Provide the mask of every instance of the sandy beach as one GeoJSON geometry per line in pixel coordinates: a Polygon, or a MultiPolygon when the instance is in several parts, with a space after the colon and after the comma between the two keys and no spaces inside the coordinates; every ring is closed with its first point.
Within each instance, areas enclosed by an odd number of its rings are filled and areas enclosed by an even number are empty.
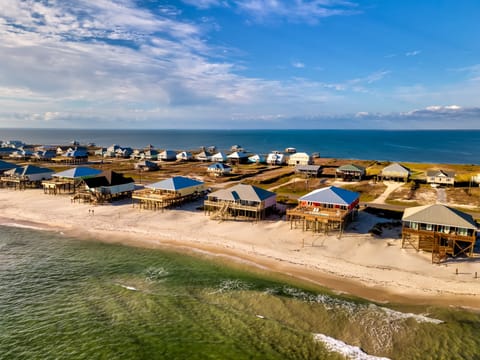
{"type": "Polygon", "coordinates": [[[69,196],[56,196],[46,195],[40,190],[14,191],[0,188],[0,225],[33,226],[74,236],[129,245],[156,248],[170,248],[187,252],[195,252],[253,266],[327,287],[335,291],[342,292],[381,302],[428,304],[447,306],[458,306],[480,309],[480,278],[475,278],[475,273],[480,273],[480,258],[454,260],[438,265],[431,264],[431,253],[418,253],[412,249],[402,249],[398,227],[384,232],[383,237],[374,237],[367,232],[376,223],[389,221],[361,211],[357,219],[339,239],[336,233],[327,236],[290,228],[290,223],[282,220],[257,222],[225,221],[212,220],[201,211],[195,210],[196,204],[185,205],[180,208],[158,212],[135,208],[128,202],[110,205],[93,206],[86,204],[71,203],[69,196]]]}

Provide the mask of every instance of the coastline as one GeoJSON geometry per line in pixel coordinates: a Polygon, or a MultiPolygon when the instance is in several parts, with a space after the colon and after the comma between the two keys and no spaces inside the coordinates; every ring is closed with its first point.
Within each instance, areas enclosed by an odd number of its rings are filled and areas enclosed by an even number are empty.
{"type": "Polygon", "coordinates": [[[480,279],[475,279],[473,274],[480,269],[480,259],[450,262],[439,265],[431,264],[429,253],[419,253],[409,249],[401,249],[401,241],[397,234],[387,233],[382,237],[373,237],[367,232],[375,223],[388,221],[363,212],[359,213],[361,218],[339,239],[334,235],[320,235],[295,229],[291,230],[287,221],[264,221],[256,223],[233,221],[218,222],[207,217],[192,204],[183,206],[179,209],[160,211],[139,210],[126,203],[110,205],[93,206],[85,204],[72,204],[69,197],[45,195],[37,190],[13,191],[0,188],[0,225],[28,227],[50,231],[59,231],[74,237],[142,247],[163,249],[204,256],[286,277],[292,278],[306,284],[328,288],[333,292],[344,293],[382,303],[452,306],[480,310],[480,279]],[[94,208],[94,216],[89,212],[94,208]]]}

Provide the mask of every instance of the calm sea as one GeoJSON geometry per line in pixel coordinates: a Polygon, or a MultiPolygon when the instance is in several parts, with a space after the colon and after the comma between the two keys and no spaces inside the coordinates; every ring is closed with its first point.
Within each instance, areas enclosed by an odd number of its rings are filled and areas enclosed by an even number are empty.
{"type": "MultiPolygon", "coordinates": [[[[268,277],[264,274],[229,267],[224,264],[175,253],[72,239],[60,234],[21,228],[0,226],[0,359],[274,359],[341,359],[336,353],[328,351],[325,345],[314,338],[314,334],[322,334],[360,348],[368,354],[396,359],[478,359],[480,355],[480,314],[460,310],[418,306],[383,306],[362,300],[341,296],[268,277]]],[[[354,359],[372,359],[357,355],[354,359]]]]}
{"type": "Polygon", "coordinates": [[[361,130],[90,130],[40,129],[0,129],[0,140],[21,140],[28,143],[43,144],[66,144],[75,139],[84,145],[92,142],[100,146],[108,146],[114,144],[136,148],[141,148],[151,144],[160,149],[187,150],[194,150],[204,146],[216,145],[219,150],[228,150],[233,145],[241,145],[246,151],[264,154],[274,150],[282,151],[287,147],[294,147],[298,150],[310,153],[317,152],[323,157],[375,160],[464,164],[480,164],[480,130],[423,130],[419,131],[361,130]]]}

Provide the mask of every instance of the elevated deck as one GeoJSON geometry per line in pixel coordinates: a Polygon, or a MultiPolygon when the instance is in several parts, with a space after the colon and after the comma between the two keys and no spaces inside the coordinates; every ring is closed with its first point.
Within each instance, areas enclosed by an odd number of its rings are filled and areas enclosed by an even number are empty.
{"type": "Polygon", "coordinates": [[[246,205],[241,203],[228,201],[218,201],[204,200],[204,210],[207,215],[211,215],[212,219],[219,219],[224,220],[224,219],[241,217],[246,219],[259,220],[265,218],[266,212],[265,206],[261,203],[257,205],[246,205]]]}
{"type": "Polygon", "coordinates": [[[473,251],[476,240],[476,233],[470,236],[457,234],[458,233],[448,233],[435,231],[419,230],[406,227],[403,227],[402,232],[402,248],[413,248],[418,251],[427,251],[432,253],[432,263],[439,263],[446,260],[448,256],[455,257],[463,255],[469,257],[473,257],[473,251]]]}
{"type": "Polygon", "coordinates": [[[339,236],[341,236],[346,226],[349,222],[353,221],[356,216],[357,212],[356,210],[349,211],[336,208],[310,207],[299,206],[293,209],[287,210],[286,217],[290,222],[291,229],[301,227],[303,231],[310,230],[314,232],[323,232],[327,235],[329,231],[335,230],[339,232],[339,236]]]}
{"type": "Polygon", "coordinates": [[[197,192],[190,194],[182,196],[172,192],[156,192],[148,189],[144,189],[133,192],[132,197],[132,204],[134,208],[137,204],[141,209],[158,210],[163,210],[166,208],[182,204],[186,202],[195,200],[199,198],[201,194],[197,192]]]}

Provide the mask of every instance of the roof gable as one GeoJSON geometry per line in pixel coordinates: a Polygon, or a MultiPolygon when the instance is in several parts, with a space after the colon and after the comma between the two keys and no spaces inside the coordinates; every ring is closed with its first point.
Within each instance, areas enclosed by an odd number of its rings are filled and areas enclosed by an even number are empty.
{"type": "Polygon", "coordinates": [[[433,205],[428,205],[409,208],[405,209],[402,219],[404,221],[409,221],[421,223],[442,225],[472,229],[477,229],[477,225],[472,216],[453,208],[440,204],[435,204],[433,205]]]}
{"type": "Polygon", "coordinates": [[[260,202],[265,200],[273,196],[276,196],[276,193],[251,185],[242,184],[238,184],[228,189],[222,189],[211,193],[209,197],[213,197],[217,198],[221,200],[232,201],[240,200],[247,201],[253,201],[260,202]]]}
{"type": "Polygon", "coordinates": [[[57,173],[56,173],[52,176],[57,177],[70,178],[74,179],[77,178],[90,177],[95,176],[101,173],[102,171],[98,169],[87,167],[77,167],[75,168],[70,169],[57,173]]]}
{"type": "Polygon", "coordinates": [[[176,176],[171,178],[160,181],[146,186],[146,188],[162,190],[166,190],[175,191],[195,186],[203,185],[204,183],[197,180],[186,177],[180,176],[176,176]]]}
{"type": "Polygon", "coordinates": [[[441,170],[431,170],[427,171],[427,176],[430,177],[447,177],[451,178],[455,177],[455,172],[451,171],[441,170]]]}
{"type": "Polygon", "coordinates": [[[36,174],[53,173],[54,171],[50,169],[31,165],[27,165],[22,167],[17,167],[6,172],[7,173],[11,175],[25,176],[30,175],[36,174]]]}
{"type": "Polygon", "coordinates": [[[210,170],[227,170],[232,168],[228,165],[221,163],[215,163],[208,166],[209,171],[210,170]]]}
{"type": "Polygon", "coordinates": [[[365,168],[361,166],[353,164],[348,164],[338,167],[337,170],[339,172],[347,171],[360,172],[365,172],[365,168]]]}
{"type": "Polygon", "coordinates": [[[0,161],[0,171],[3,171],[13,169],[19,167],[18,165],[1,160],[0,161]]]}
{"type": "Polygon", "coordinates": [[[134,182],[133,178],[128,177],[124,177],[122,174],[115,172],[111,170],[106,170],[101,173],[97,176],[85,179],[83,180],[88,187],[93,188],[103,186],[112,186],[125,184],[134,182]]]}
{"type": "Polygon", "coordinates": [[[236,151],[228,155],[227,158],[232,159],[248,158],[248,154],[244,152],[240,151],[236,151]]]}
{"type": "Polygon", "coordinates": [[[393,163],[393,164],[387,166],[382,170],[382,174],[389,173],[401,173],[409,176],[410,172],[408,169],[397,163],[393,163]]]}
{"type": "Polygon", "coordinates": [[[341,205],[350,205],[354,202],[359,198],[359,194],[355,192],[341,188],[333,186],[329,186],[329,187],[318,189],[311,192],[299,198],[300,201],[314,202],[326,204],[341,205]]]}

